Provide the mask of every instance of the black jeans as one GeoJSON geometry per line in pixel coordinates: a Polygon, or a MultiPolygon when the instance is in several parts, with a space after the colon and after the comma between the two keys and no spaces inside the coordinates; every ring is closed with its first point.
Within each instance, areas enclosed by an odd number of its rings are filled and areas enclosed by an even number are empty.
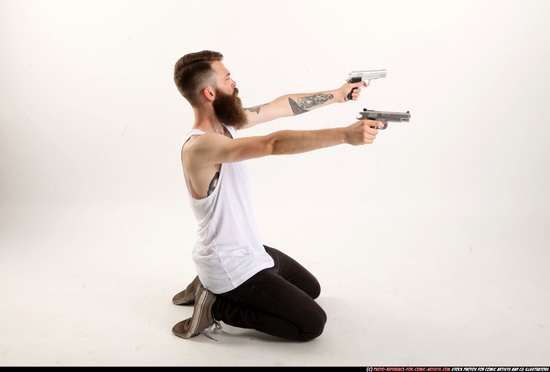
{"type": "Polygon", "coordinates": [[[323,331],[327,318],[325,312],[314,300],[320,293],[320,286],[316,278],[295,260],[274,248],[264,246],[267,252],[273,259],[275,263],[274,267],[260,271],[237,288],[228,292],[216,295],[216,300],[213,305],[212,312],[215,319],[236,327],[254,329],[271,335],[299,341],[307,341],[318,337],[323,331]]]}

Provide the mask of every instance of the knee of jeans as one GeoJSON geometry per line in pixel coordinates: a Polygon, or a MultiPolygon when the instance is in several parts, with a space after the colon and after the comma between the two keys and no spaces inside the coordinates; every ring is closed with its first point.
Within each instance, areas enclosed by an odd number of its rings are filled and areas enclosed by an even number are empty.
{"type": "Polygon", "coordinates": [[[313,299],[317,299],[320,296],[321,290],[320,284],[317,281],[310,291],[310,295],[313,299]]]}
{"type": "Polygon", "coordinates": [[[302,341],[309,341],[314,339],[318,337],[323,333],[324,329],[327,319],[326,313],[320,307],[314,315],[309,317],[307,329],[303,329],[302,336],[302,341]]]}
{"type": "Polygon", "coordinates": [[[315,282],[312,282],[306,287],[302,289],[313,299],[317,299],[320,296],[321,292],[321,288],[319,283],[316,280],[315,282]]]}

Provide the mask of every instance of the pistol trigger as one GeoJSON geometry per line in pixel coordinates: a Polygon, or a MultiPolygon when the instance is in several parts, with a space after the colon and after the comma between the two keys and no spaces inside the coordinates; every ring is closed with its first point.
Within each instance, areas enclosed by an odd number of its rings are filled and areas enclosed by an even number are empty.
{"type": "Polygon", "coordinates": [[[380,122],[385,126],[382,127],[370,126],[371,128],[381,130],[385,130],[388,126],[388,122],[384,120],[377,120],[380,122]]]}

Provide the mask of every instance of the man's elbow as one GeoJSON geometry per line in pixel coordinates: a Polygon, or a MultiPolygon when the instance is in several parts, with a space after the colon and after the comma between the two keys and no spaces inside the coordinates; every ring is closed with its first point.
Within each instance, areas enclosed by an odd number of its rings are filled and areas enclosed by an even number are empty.
{"type": "Polygon", "coordinates": [[[279,142],[276,133],[271,133],[273,134],[270,134],[265,137],[264,148],[264,152],[266,156],[273,155],[279,155],[281,154],[280,150],[280,146],[278,146],[279,142]]]}
{"type": "Polygon", "coordinates": [[[269,150],[269,155],[287,155],[295,153],[293,147],[292,135],[293,131],[283,131],[285,130],[273,133],[267,137],[269,137],[266,146],[268,152],[269,150]]]}

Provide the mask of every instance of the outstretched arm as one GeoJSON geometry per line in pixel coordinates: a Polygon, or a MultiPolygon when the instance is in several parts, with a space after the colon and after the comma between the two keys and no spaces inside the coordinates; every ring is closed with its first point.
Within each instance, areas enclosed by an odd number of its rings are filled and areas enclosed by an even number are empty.
{"type": "Polygon", "coordinates": [[[189,163],[184,163],[185,169],[195,169],[209,164],[232,163],[272,155],[288,155],[302,153],[342,144],[358,145],[371,144],[376,137],[379,127],[384,127],[381,122],[369,120],[361,120],[346,127],[328,129],[299,131],[295,130],[285,130],[272,133],[264,136],[246,137],[232,139],[220,134],[212,133],[207,133],[198,137],[183,150],[189,155],[185,157],[189,163]]]}
{"type": "Polygon", "coordinates": [[[352,99],[357,100],[362,86],[367,86],[366,82],[359,82],[357,83],[347,83],[335,90],[315,93],[303,94],[291,94],[282,96],[267,104],[246,108],[245,109],[248,115],[248,124],[242,128],[248,128],[260,123],[267,122],[282,117],[298,115],[334,103],[346,101],[346,97],[353,88],[358,88],[353,91],[352,99]]]}
{"type": "Polygon", "coordinates": [[[182,150],[182,162],[190,187],[195,198],[207,198],[215,171],[219,171],[218,164],[223,163],[232,163],[272,155],[286,155],[297,154],[342,144],[361,145],[373,143],[378,132],[377,128],[383,127],[383,123],[371,120],[362,120],[346,127],[307,131],[285,130],[272,133],[264,136],[244,137],[233,139],[217,133],[207,133],[200,136],[194,136],[185,144],[182,150]]]}

